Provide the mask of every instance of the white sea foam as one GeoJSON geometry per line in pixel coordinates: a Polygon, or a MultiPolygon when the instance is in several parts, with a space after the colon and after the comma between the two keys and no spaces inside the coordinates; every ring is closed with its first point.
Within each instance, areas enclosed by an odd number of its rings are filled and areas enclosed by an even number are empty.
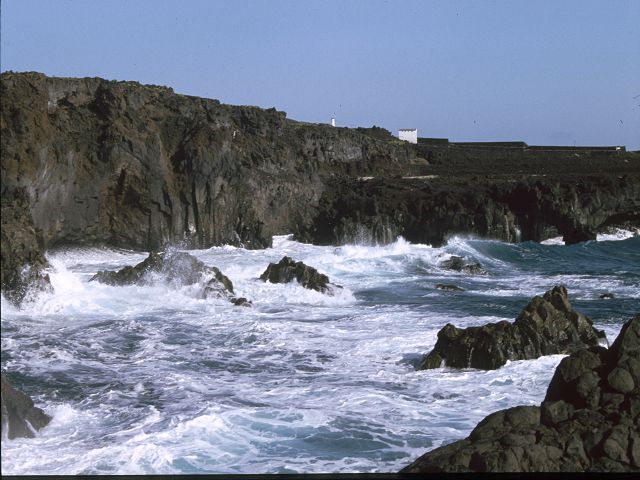
{"type": "Polygon", "coordinates": [[[628,230],[617,228],[612,233],[602,234],[597,234],[597,241],[616,241],[625,240],[629,238],[636,237],[640,236],[640,229],[628,230]]]}
{"type": "Polygon", "coordinates": [[[595,324],[614,339],[633,298],[640,296],[640,274],[632,268],[544,274],[554,264],[558,247],[510,245],[455,236],[442,248],[411,244],[400,238],[390,245],[323,247],[301,244],[286,236],[274,237],[273,248],[255,251],[232,247],[218,247],[190,252],[207,264],[217,266],[233,281],[236,294],[254,302],[251,308],[237,307],[225,301],[201,299],[199,285],[176,287],[158,280],[151,285],[116,287],[88,281],[97,271],[135,264],[147,257],[145,253],[105,249],[66,250],[49,254],[51,282],[56,291],[18,309],[2,298],[2,367],[17,377],[37,404],[53,415],[53,422],[34,438],[2,442],[2,474],[124,474],[342,472],[395,472],[428,449],[464,437],[487,413],[514,405],[539,403],[561,355],[508,363],[496,371],[442,369],[416,371],[413,365],[435,345],[438,331],[449,322],[461,327],[513,319],[530,299],[558,283],[567,285],[573,304],[592,308],[595,324]],[[278,262],[286,254],[315,268],[343,287],[332,297],[292,284],[267,284],[258,278],[270,262],[278,262]],[[488,274],[474,276],[437,267],[453,254],[483,265],[488,274]],[[465,287],[463,293],[435,290],[434,283],[453,283],[465,287]],[[603,289],[616,295],[609,302],[598,298],[603,289]]]}

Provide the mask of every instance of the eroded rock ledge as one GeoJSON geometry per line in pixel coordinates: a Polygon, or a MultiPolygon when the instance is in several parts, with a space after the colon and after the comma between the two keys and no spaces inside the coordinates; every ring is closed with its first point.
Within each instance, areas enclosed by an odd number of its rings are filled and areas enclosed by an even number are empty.
{"type": "Polygon", "coordinates": [[[596,347],[580,350],[563,359],[557,368],[548,388],[545,399],[540,406],[521,406],[496,412],[488,416],[478,424],[467,438],[436,449],[422,456],[400,472],[408,473],[449,472],[523,472],[546,471],[580,471],[609,472],[640,471],[640,314],[624,325],[618,337],[610,348],[596,347]]]}
{"type": "Polygon", "coordinates": [[[546,355],[568,353],[591,346],[595,346],[606,339],[604,332],[595,329],[590,319],[571,308],[566,288],[562,286],[557,286],[542,295],[534,297],[513,323],[505,321],[463,329],[447,324],[438,334],[438,339],[434,348],[419,365],[419,369],[429,369],[444,366],[463,368],[496,369],[505,364],[507,360],[518,360],[531,359],[546,355]]]}

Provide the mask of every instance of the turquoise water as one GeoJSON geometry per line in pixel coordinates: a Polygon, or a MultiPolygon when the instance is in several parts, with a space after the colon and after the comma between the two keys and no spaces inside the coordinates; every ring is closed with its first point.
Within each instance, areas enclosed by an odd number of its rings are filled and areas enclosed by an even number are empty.
{"type": "Polygon", "coordinates": [[[410,244],[401,239],[388,246],[319,247],[298,243],[285,236],[275,238],[273,248],[255,252],[229,246],[190,252],[208,264],[218,266],[234,283],[236,294],[254,301],[251,309],[199,298],[200,285],[177,287],[160,279],[148,286],[112,287],[87,281],[96,271],[132,265],[146,258],[146,253],[107,249],[83,249],[49,252],[54,292],[17,311],[2,298],[2,364],[15,386],[28,393],[54,420],[34,438],[2,441],[2,474],[45,474],[363,472],[395,472],[427,450],[463,437],[488,413],[518,404],[539,404],[561,355],[510,363],[492,372],[443,369],[417,372],[412,365],[435,345],[437,331],[449,322],[461,327],[515,318],[529,300],[557,284],[566,285],[573,307],[586,314],[613,340],[624,321],[640,311],[640,237],[573,245],[510,244],[454,236],[443,249],[410,244]],[[293,284],[271,285],[257,280],[269,262],[277,261],[285,254],[317,268],[345,288],[336,296],[329,297],[293,284]],[[487,274],[472,276],[439,268],[438,264],[453,254],[481,263],[487,274]],[[435,283],[450,283],[466,289],[462,293],[436,290],[435,283]],[[615,299],[599,299],[604,292],[614,293],[615,299]]]}

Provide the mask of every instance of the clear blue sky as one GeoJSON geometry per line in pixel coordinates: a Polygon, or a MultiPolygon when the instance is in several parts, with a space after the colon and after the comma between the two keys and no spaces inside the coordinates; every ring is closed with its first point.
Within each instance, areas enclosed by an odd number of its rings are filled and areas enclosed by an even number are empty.
{"type": "Polygon", "coordinates": [[[93,76],[171,86],[178,93],[217,98],[226,103],[255,105],[285,110],[291,119],[327,123],[334,112],[339,126],[382,126],[397,134],[397,128],[418,127],[420,136],[448,137],[457,141],[523,140],[531,144],[620,144],[640,150],[640,0],[505,0],[495,1],[357,0],[313,1],[291,0],[164,0],[1,0],[1,70],[38,71],[57,76],[93,76]]]}

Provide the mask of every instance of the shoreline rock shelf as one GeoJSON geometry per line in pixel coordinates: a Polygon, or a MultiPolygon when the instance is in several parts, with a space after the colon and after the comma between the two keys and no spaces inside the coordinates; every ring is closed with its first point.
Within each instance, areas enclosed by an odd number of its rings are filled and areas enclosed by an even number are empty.
{"type": "Polygon", "coordinates": [[[433,350],[424,357],[417,369],[431,369],[443,366],[462,368],[495,369],[505,364],[507,360],[517,360],[532,359],[545,355],[568,353],[591,346],[597,346],[602,341],[607,341],[604,332],[595,329],[589,318],[573,310],[569,302],[566,287],[557,286],[542,295],[534,297],[513,323],[505,321],[461,329],[447,323],[438,333],[438,340],[433,350]]]}
{"type": "Polygon", "coordinates": [[[467,438],[430,451],[403,469],[400,473],[579,471],[608,472],[640,471],[640,314],[625,324],[616,340],[609,349],[597,346],[579,350],[562,360],[556,370],[547,390],[546,397],[540,406],[520,406],[496,412],[486,417],[476,426],[467,438]]]}

